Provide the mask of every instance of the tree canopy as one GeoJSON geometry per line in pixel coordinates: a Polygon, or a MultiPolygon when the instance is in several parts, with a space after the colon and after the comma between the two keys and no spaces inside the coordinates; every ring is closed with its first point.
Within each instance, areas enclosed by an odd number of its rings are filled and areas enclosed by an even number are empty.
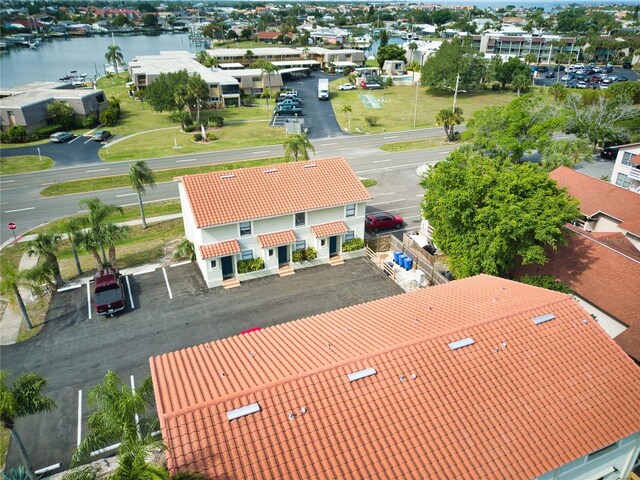
{"type": "Polygon", "coordinates": [[[445,161],[430,169],[421,182],[426,191],[421,204],[423,216],[428,219],[434,230],[433,237],[435,242],[447,255],[450,269],[457,279],[482,273],[504,276],[520,261],[524,264],[544,264],[546,260],[545,247],[555,248],[563,242],[563,225],[579,217],[578,202],[559,188],[537,164],[517,164],[486,157],[468,148],[455,150],[445,161]]]}
{"type": "Polygon", "coordinates": [[[176,91],[183,88],[187,85],[189,76],[186,70],[181,70],[177,72],[161,73],[156,80],[146,87],[145,92],[145,97],[147,101],[153,109],[160,112],[176,110],[181,107],[185,107],[183,103],[180,107],[176,97],[176,91]]]}
{"type": "Polygon", "coordinates": [[[406,62],[405,52],[403,48],[396,44],[392,44],[379,48],[376,58],[381,69],[386,60],[395,60],[402,61],[406,62]]]}
{"type": "Polygon", "coordinates": [[[421,71],[422,75],[421,80],[422,85],[437,90],[453,89],[456,84],[456,76],[460,74],[460,89],[476,89],[482,82],[485,69],[485,63],[483,57],[468,45],[462,43],[461,39],[455,38],[449,42],[444,42],[436,52],[425,60],[421,71]]]}

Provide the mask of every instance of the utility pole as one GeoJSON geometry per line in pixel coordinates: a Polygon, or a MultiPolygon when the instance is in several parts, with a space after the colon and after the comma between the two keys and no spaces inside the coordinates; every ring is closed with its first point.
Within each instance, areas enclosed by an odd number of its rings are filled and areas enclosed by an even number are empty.
{"type": "Polygon", "coordinates": [[[457,94],[458,94],[459,80],[460,78],[459,73],[456,78],[456,84],[454,92],[453,107],[453,108],[454,113],[456,108],[457,94]]]}

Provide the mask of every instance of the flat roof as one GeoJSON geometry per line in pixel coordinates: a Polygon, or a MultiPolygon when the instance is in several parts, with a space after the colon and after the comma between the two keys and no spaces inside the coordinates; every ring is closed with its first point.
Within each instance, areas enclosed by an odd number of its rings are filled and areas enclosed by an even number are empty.
{"type": "Polygon", "coordinates": [[[190,73],[198,73],[206,83],[210,84],[233,85],[237,84],[237,80],[230,76],[226,72],[219,70],[213,70],[204,66],[197,62],[192,54],[184,55],[183,52],[166,52],[162,55],[148,56],[138,56],[129,62],[129,69],[135,69],[136,74],[144,73],[145,74],[158,75],[162,73],[176,72],[180,70],[186,70],[190,73]]]}
{"type": "Polygon", "coordinates": [[[262,48],[258,48],[244,49],[240,48],[212,49],[208,49],[207,52],[212,56],[238,56],[242,57],[246,54],[247,50],[251,50],[251,51],[255,57],[274,55],[300,55],[301,53],[299,50],[287,47],[266,47],[262,48]]]}
{"type": "MultiPolygon", "coordinates": [[[[95,96],[99,94],[104,94],[103,90],[83,89],[32,89],[34,90],[22,91],[16,90],[16,94],[2,98],[0,105],[1,108],[20,108],[48,101],[59,100],[75,100],[95,96]]],[[[4,94],[7,90],[2,90],[0,94],[4,94]]]]}

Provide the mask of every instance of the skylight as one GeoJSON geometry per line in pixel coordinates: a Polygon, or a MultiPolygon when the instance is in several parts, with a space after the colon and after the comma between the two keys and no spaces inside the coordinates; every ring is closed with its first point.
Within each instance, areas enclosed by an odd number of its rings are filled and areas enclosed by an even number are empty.
{"type": "Polygon", "coordinates": [[[455,350],[468,346],[472,345],[476,342],[471,338],[469,337],[459,340],[455,341],[448,344],[451,350],[455,350]]]}
{"type": "Polygon", "coordinates": [[[547,322],[556,318],[555,315],[550,313],[551,314],[546,314],[541,316],[535,317],[533,319],[534,324],[538,325],[539,324],[547,322]]]}
{"type": "Polygon", "coordinates": [[[261,410],[258,403],[253,403],[233,410],[227,411],[227,415],[228,421],[231,421],[243,417],[247,416],[251,414],[259,412],[261,410]]]}
{"type": "Polygon", "coordinates": [[[376,369],[372,367],[370,367],[365,369],[348,374],[347,375],[348,378],[350,382],[352,382],[371,376],[376,375],[377,373],[376,369]]]}

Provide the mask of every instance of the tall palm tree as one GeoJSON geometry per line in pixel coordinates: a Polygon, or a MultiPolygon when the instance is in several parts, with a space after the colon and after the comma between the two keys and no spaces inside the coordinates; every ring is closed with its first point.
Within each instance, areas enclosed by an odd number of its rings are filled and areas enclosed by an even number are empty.
{"type": "MultiPolygon", "coordinates": [[[[261,69],[261,74],[263,78],[266,78],[266,88],[263,90],[267,90],[271,91],[271,75],[279,70],[273,63],[271,63],[264,59],[258,59],[253,66],[257,68],[261,69]]],[[[267,110],[269,107],[269,96],[266,97],[267,101],[267,110]]]]}
{"type": "Polygon", "coordinates": [[[192,101],[196,103],[197,112],[196,121],[200,123],[200,115],[201,105],[203,101],[207,101],[210,97],[210,90],[209,86],[201,77],[198,73],[193,73],[189,75],[186,87],[186,95],[190,102],[192,101]]]}
{"type": "Polygon", "coordinates": [[[302,156],[303,160],[309,160],[309,149],[315,154],[315,149],[305,134],[295,134],[288,138],[284,141],[285,153],[285,159],[288,163],[294,156],[294,161],[298,161],[298,157],[302,156]]]}
{"type": "Polygon", "coordinates": [[[129,172],[129,180],[132,187],[137,194],[140,211],[143,227],[145,230],[147,226],[142,198],[142,194],[146,192],[146,188],[149,187],[154,188],[156,183],[154,173],[144,161],[139,161],[131,164],[129,172]]]}
{"type": "Polygon", "coordinates": [[[408,48],[410,52],[410,58],[409,63],[411,63],[414,59],[414,52],[417,50],[418,46],[416,42],[411,42],[408,46],[408,48]]]}
{"type": "Polygon", "coordinates": [[[527,64],[531,65],[531,64],[536,62],[537,60],[537,55],[531,52],[529,52],[524,56],[524,60],[527,64]]]}
{"type": "Polygon", "coordinates": [[[106,224],[109,216],[116,213],[124,214],[123,208],[119,206],[111,204],[105,204],[96,197],[93,197],[80,200],[80,205],[90,212],[80,220],[82,226],[88,227],[90,230],[83,234],[80,242],[85,249],[93,254],[94,258],[99,262],[99,257],[96,249],[101,248],[103,264],[107,264],[104,246],[105,244],[103,232],[101,227],[106,224]]]}
{"type": "Polygon", "coordinates": [[[519,74],[512,81],[512,86],[516,90],[518,98],[520,96],[521,92],[526,90],[530,84],[530,80],[527,75],[519,74]]]}
{"type": "Polygon", "coordinates": [[[133,389],[124,383],[114,371],[108,371],[103,380],[89,391],[88,398],[89,405],[96,408],[88,419],[89,432],[76,449],[72,456],[72,463],[76,464],[90,457],[91,452],[116,443],[122,444],[118,448],[118,453],[126,453],[134,444],[148,442],[153,438],[151,434],[159,428],[159,421],[153,414],[153,389],[150,376],[146,378],[140,387],[133,389]]]}
{"type": "Polygon", "coordinates": [[[103,268],[106,264],[106,257],[103,246],[99,237],[94,230],[87,230],[85,231],[79,231],[76,235],[76,242],[79,247],[91,254],[96,264],[96,268],[99,269],[103,268]],[[98,252],[99,248],[102,253],[102,258],[98,252]]]}
{"type": "Polygon", "coordinates": [[[20,291],[20,288],[24,287],[32,289],[37,289],[37,287],[25,272],[20,270],[15,266],[5,257],[0,259],[0,292],[10,303],[18,305],[22,318],[28,331],[30,331],[33,327],[20,291]]]}
{"type": "Polygon", "coordinates": [[[548,94],[553,96],[555,101],[561,100],[565,98],[567,94],[567,89],[561,82],[556,82],[548,87],[548,94]]]}
{"type": "Polygon", "coordinates": [[[455,138],[455,133],[454,131],[455,125],[462,123],[463,119],[463,112],[460,107],[456,107],[455,110],[448,108],[442,109],[436,114],[435,119],[437,124],[443,126],[446,134],[449,141],[453,141],[455,138]]]}
{"type": "Polygon", "coordinates": [[[341,108],[341,112],[344,113],[347,118],[348,124],[347,130],[350,130],[350,114],[352,111],[352,107],[348,104],[344,104],[341,108]]]}
{"type": "Polygon", "coordinates": [[[24,445],[14,426],[16,419],[43,412],[48,412],[56,408],[55,402],[41,393],[47,382],[45,378],[36,373],[25,373],[15,379],[11,388],[6,384],[10,373],[2,369],[0,373],[0,424],[9,431],[19,450],[24,465],[31,480],[37,479],[24,445]]]}
{"type": "Polygon", "coordinates": [[[78,241],[78,237],[81,232],[81,221],[78,217],[74,217],[62,223],[61,228],[61,232],[66,235],[70,243],[74,257],[75,263],[79,275],[83,274],[77,250],[78,241]]]}
{"type": "Polygon", "coordinates": [[[253,58],[254,54],[255,53],[251,50],[249,49],[245,51],[244,58],[245,59],[250,63],[253,58]]]}
{"type": "Polygon", "coordinates": [[[123,54],[119,46],[115,44],[110,44],[112,45],[107,46],[107,51],[105,55],[105,59],[109,64],[113,65],[117,76],[118,76],[118,65],[122,65],[123,61],[123,54]]]}
{"type": "Polygon", "coordinates": [[[108,263],[113,269],[117,268],[116,250],[115,245],[127,237],[129,230],[129,226],[120,226],[113,223],[109,223],[101,227],[100,232],[104,243],[108,248],[109,259],[108,263]]]}
{"type": "Polygon", "coordinates": [[[27,254],[30,256],[37,255],[43,259],[45,263],[50,264],[53,272],[55,286],[59,287],[64,284],[63,280],[60,273],[59,263],[56,254],[61,235],[57,234],[44,232],[37,235],[36,238],[28,243],[28,249],[27,254]]]}

